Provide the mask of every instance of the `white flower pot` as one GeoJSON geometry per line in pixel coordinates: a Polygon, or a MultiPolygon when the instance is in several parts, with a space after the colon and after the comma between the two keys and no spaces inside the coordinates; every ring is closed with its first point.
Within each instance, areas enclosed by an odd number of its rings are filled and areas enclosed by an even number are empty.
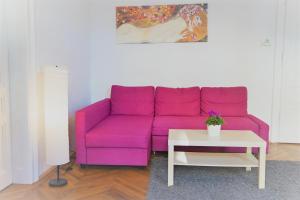
{"type": "Polygon", "coordinates": [[[211,136],[219,136],[221,131],[221,125],[208,125],[207,127],[208,131],[208,135],[211,136]]]}

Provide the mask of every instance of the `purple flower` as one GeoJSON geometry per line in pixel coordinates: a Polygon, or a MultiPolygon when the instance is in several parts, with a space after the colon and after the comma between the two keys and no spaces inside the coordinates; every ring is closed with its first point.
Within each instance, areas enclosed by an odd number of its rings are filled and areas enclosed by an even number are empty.
{"type": "Polygon", "coordinates": [[[219,114],[213,111],[211,111],[208,113],[210,117],[219,117],[219,114]]]}

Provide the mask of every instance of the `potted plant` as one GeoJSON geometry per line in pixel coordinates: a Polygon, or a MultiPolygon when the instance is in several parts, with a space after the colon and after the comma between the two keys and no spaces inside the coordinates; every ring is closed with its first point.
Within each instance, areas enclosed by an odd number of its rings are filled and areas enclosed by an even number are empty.
{"type": "Polygon", "coordinates": [[[221,125],[225,124],[224,123],[224,121],[222,117],[217,113],[213,111],[210,111],[209,113],[209,117],[207,118],[206,123],[208,131],[209,136],[219,136],[220,134],[221,129],[221,125]]]}

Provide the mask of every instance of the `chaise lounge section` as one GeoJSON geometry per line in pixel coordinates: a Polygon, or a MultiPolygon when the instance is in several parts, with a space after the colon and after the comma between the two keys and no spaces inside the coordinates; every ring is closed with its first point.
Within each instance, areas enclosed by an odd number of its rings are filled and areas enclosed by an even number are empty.
{"type": "MultiPolygon", "coordinates": [[[[216,88],[208,87],[173,88],[159,87],[155,88],[151,86],[137,87],[111,86],[111,99],[105,99],[80,110],[76,114],[76,162],[80,164],[95,165],[120,165],[147,166],[150,157],[151,151],[167,151],[168,129],[206,129],[205,121],[208,115],[208,112],[212,110],[219,113],[225,119],[225,123],[221,128],[225,130],[250,130],[254,132],[262,138],[268,143],[269,137],[269,126],[261,120],[247,112],[247,88],[243,87],[220,87],[216,88]]],[[[214,151],[235,152],[245,152],[245,148],[204,148],[196,150],[214,151]]],[[[257,153],[257,148],[252,151],[257,153]]]]}
{"type": "Polygon", "coordinates": [[[151,133],[154,110],[154,87],[132,87],[112,86],[111,93],[111,99],[105,99],[89,106],[81,110],[76,113],[76,160],[78,164],[97,165],[122,165],[147,166],[151,152],[151,133]]]}

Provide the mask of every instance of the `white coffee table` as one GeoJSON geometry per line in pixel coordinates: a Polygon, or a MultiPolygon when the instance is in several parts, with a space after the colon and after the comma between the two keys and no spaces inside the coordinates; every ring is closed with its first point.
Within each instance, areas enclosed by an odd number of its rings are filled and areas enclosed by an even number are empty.
{"type": "Polygon", "coordinates": [[[174,183],[174,165],[197,166],[226,167],[245,167],[247,171],[251,171],[251,167],[258,167],[258,185],[259,189],[265,189],[265,174],[266,152],[266,142],[254,133],[252,131],[230,130],[222,130],[220,136],[214,137],[208,136],[207,131],[205,130],[193,130],[173,129],[169,129],[168,148],[168,186],[172,186],[174,183]],[[174,151],[174,146],[191,146],[222,147],[246,147],[246,153],[217,153],[195,152],[184,152],[174,151]],[[252,147],[258,147],[259,151],[258,160],[252,153],[252,147]]]}

